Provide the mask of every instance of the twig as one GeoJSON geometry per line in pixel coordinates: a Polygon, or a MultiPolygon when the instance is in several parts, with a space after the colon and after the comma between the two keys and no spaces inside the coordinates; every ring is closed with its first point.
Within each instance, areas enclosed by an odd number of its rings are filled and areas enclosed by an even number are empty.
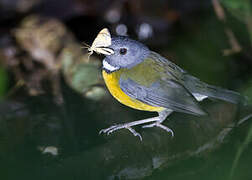
{"type": "MultiPolygon", "coordinates": [[[[225,33],[227,36],[231,47],[232,48],[223,50],[224,57],[232,54],[239,53],[242,49],[242,48],[239,43],[231,29],[228,27],[225,28],[225,33]]],[[[222,21],[226,26],[226,17],[225,12],[218,0],[212,0],[213,6],[216,14],[219,20],[222,21]]]]}

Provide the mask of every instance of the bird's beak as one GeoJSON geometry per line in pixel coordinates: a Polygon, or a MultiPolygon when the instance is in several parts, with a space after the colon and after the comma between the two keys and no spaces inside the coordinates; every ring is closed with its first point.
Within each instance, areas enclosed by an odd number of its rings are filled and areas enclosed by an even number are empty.
{"type": "Polygon", "coordinates": [[[106,55],[110,55],[114,54],[114,50],[110,48],[106,47],[103,47],[96,49],[99,50],[94,52],[98,52],[96,53],[106,55]]]}

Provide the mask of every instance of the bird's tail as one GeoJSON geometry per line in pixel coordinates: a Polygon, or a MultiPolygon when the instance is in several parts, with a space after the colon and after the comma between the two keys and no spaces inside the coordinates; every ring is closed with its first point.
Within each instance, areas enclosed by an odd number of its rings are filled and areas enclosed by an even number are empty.
{"type": "Polygon", "coordinates": [[[240,93],[225,89],[211,85],[209,85],[190,75],[186,77],[186,87],[188,87],[191,92],[196,93],[207,96],[211,98],[213,98],[223,100],[231,103],[238,104],[246,105],[247,104],[247,100],[246,97],[242,96],[240,93]]]}
{"type": "Polygon", "coordinates": [[[205,91],[203,91],[205,95],[209,96],[210,97],[226,101],[236,104],[240,104],[245,105],[247,104],[247,101],[245,97],[240,94],[240,93],[229,90],[214,86],[206,84],[208,85],[204,86],[206,87],[205,91]]]}

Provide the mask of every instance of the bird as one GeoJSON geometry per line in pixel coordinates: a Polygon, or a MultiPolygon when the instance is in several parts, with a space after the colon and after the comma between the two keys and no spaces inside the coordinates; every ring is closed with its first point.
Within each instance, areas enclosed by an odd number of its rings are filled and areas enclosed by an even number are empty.
{"type": "MultiPolygon", "coordinates": [[[[128,129],[133,135],[139,137],[141,141],[142,139],[141,135],[132,127],[140,125],[144,128],[158,127],[170,133],[173,138],[174,134],[173,130],[162,124],[172,112],[179,112],[199,116],[207,115],[206,111],[201,108],[199,102],[207,98],[217,99],[229,102],[235,104],[239,104],[244,102],[244,97],[237,92],[214,86],[206,83],[195,77],[175,64],[159,54],[149,49],[147,46],[140,42],[125,36],[111,36],[108,30],[104,31],[104,28],[101,32],[103,38],[95,38],[97,42],[100,39],[99,46],[99,53],[105,55],[105,57],[102,62],[102,75],[106,85],[111,95],[121,103],[132,108],[143,111],[157,112],[158,116],[126,123],[114,125],[108,128],[100,130],[99,134],[104,133],[108,135],[115,131],[122,129],[128,129]],[[101,48],[105,48],[106,52],[102,51],[101,48]]],[[[101,36],[99,33],[97,37],[101,36]]]]}

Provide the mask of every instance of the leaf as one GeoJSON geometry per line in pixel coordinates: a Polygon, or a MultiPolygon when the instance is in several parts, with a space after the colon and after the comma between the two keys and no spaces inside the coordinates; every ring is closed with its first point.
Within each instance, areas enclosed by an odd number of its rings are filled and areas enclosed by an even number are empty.
{"type": "Polygon", "coordinates": [[[249,0],[222,0],[220,1],[225,8],[235,17],[241,21],[247,23],[248,18],[250,19],[252,15],[252,10],[251,1],[249,0]]]}
{"type": "Polygon", "coordinates": [[[1,66],[0,69],[0,98],[2,98],[6,93],[8,80],[7,73],[1,66]]]}

